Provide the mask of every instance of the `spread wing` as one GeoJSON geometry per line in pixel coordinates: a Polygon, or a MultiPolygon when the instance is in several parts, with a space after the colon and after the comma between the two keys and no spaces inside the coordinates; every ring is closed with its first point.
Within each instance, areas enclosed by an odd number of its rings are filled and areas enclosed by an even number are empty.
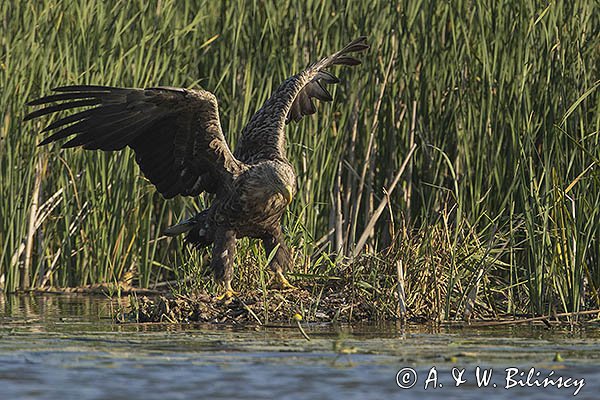
{"type": "Polygon", "coordinates": [[[329,67],[336,65],[356,66],[361,62],[348,54],[363,51],[369,48],[366,42],[366,37],[359,37],[331,56],[327,57],[312,65],[302,72],[287,79],[279,87],[252,118],[244,129],[235,151],[235,156],[241,161],[248,163],[278,158],[285,159],[285,125],[291,121],[298,121],[305,115],[315,114],[316,110],[312,100],[332,101],[331,95],[323,85],[339,83],[338,78],[326,70],[329,67]]]}
{"type": "Polygon", "coordinates": [[[130,146],[135,152],[137,162],[145,175],[165,198],[171,198],[177,195],[197,195],[204,191],[215,193],[229,181],[243,166],[233,156],[226,142],[221,129],[216,98],[211,92],[162,87],[143,89],[121,88],[102,86],[66,86],[53,89],[57,93],[29,102],[30,106],[43,104],[48,106],[26,115],[25,120],[70,109],[95,106],[59,119],[45,128],[43,132],[58,130],[41,142],[40,146],[75,135],[61,147],[66,148],[81,146],[85,149],[111,151],[130,146]],[[48,103],[63,102],[49,106],[48,103]]]}

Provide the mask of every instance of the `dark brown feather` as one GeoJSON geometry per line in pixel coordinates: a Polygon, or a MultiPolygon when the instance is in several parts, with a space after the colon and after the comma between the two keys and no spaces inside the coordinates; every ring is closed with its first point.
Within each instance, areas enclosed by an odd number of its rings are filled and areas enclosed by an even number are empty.
{"type": "Polygon", "coordinates": [[[142,171],[167,199],[178,195],[198,194],[205,190],[213,192],[218,189],[227,187],[227,183],[244,166],[231,154],[221,130],[216,99],[210,92],[173,88],[132,89],[93,85],[62,86],[53,90],[58,93],[29,102],[30,105],[48,105],[27,115],[26,120],[78,107],[97,106],[62,118],[48,125],[43,131],[51,131],[61,128],[43,140],[40,145],[71,137],[61,146],[65,148],[81,146],[90,150],[119,150],[129,145],[136,153],[136,159],[142,171]],[[57,101],[64,101],[59,104],[51,104],[57,101]]]}
{"type": "Polygon", "coordinates": [[[351,42],[338,52],[315,63],[302,72],[289,78],[282,84],[278,88],[259,110],[255,113],[244,129],[235,151],[236,158],[245,163],[255,163],[262,160],[285,159],[285,125],[291,121],[299,121],[303,116],[316,113],[316,108],[310,99],[315,99],[327,102],[332,100],[332,96],[323,85],[328,84],[336,84],[340,80],[325,69],[335,65],[355,66],[361,62],[348,54],[352,53],[361,52],[369,48],[365,37],[360,37],[351,42]]]}
{"type": "Polygon", "coordinates": [[[54,102],[67,100],[78,99],[92,98],[103,93],[104,92],[86,92],[84,93],[72,92],[70,93],[62,93],[51,95],[46,96],[29,102],[25,105],[31,106],[54,102]]]}
{"type": "Polygon", "coordinates": [[[102,100],[95,98],[90,99],[74,101],[69,103],[64,103],[52,106],[47,107],[36,111],[29,114],[24,117],[24,121],[25,121],[45,115],[73,108],[95,105],[100,104],[102,100]]]}

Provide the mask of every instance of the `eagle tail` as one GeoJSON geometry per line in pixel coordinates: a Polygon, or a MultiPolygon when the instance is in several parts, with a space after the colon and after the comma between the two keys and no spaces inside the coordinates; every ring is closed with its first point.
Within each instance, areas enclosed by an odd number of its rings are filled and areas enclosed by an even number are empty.
{"type": "Polygon", "coordinates": [[[194,216],[164,229],[162,233],[167,236],[173,237],[190,231],[195,227],[197,223],[194,216]]]}
{"type": "Polygon", "coordinates": [[[197,248],[201,248],[206,247],[214,243],[214,229],[212,228],[208,217],[209,211],[208,209],[199,213],[192,218],[193,222],[192,227],[186,230],[187,234],[185,240],[185,242],[190,244],[197,248]]]}
{"type": "Polygon", "coordinates": [[[199,248],[205,247],[214,243],[214,230],[210,228],[210,225],[208,221],[208,210],[204,210],[190,218],[184,220],[163,230],[163,234],[167,236],[175,236],[186,233],[185,242],[199,248]]]}

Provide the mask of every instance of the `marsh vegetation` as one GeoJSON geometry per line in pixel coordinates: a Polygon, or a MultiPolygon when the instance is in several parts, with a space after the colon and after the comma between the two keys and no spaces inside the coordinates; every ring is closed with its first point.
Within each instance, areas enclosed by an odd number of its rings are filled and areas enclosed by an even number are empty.
{"type": "MultiPolygon", "coordinates": [[[[363,33],[372,46],[360,67],[344,73],[332,104],[320,105],[316,115],[288,128],[288,155],[299,175],[298,193],[285,217],[286,235],[295,247],[295,269],[289,273],[298,286],[310,287],[311,295],[319,298],[342,288],[371,306],[373,314],[388,317],[397,313],[399,281],[403,282],[408,314],[443,319],[468,316],[529,315],[588,310],[600,307],[600,90],[600,14],[595,3],[582,0],[544,4],[531,0],[506,3],[482,0],[443,2],[352,2],[345,5],[334,1],[226,2],[164,0],[157,2],[52,2],[2,1],[0,58],[0,283],[5,291],[120,283],[146,288],[171,280],[177,293],[215,290],[211,279],[196,279],[204,273],[207,254],[186,248],[182,242],[161,237],[161,229],[205,206],[205,198],[165,201],[140,174],[130,151],[116,154],[36,148],[43,122],[22,123],[26,102],[59,85],[81,83],[140,87],[161,85],[206,88],[219,98],[222,125],[232,146],[246,121],[283,79],[363,33]]],[[[238,290],[267,289],[266,255],[250,240],[239,248],[235,281],[238,290]]]]}

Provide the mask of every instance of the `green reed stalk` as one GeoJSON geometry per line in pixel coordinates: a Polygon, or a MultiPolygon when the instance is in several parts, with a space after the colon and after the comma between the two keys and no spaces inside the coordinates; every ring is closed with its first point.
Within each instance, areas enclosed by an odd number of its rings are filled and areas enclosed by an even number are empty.
{"type": "MultiPolygon", "coordinates": [[[[0,284],[7,292],[19,289],[26,258],[31,286],[72,286],[124,280],[128,272],[141,287],[176,278],[212,290],[212,283],[195,275],[205,264],[204,253],[191,253],[179,241],[160,239],[160,231],[171,222],[203,208],[205,199],[178,199],[167,204],[140,174],[130,152],[107,154],[36,147],[42,122],[22,123],[26,101],[58,85],[89,83],[140,87],[162,85],[201,87],[216,92],[223,126],[233,147],[244,124],[283,79],[363,33],[372,45],[360,67],[338,71],[343,83],[334,90],[334,104],[318,104],[318,114],[288,127],[288,154],[299,174],[299,192],[285,220],[289,240],[295,243],[298,273],[319,276],[347,275],[359,294],[379,301],[376,313],[392,308],[397,259],[406,266],[407,306],[417,312],[433,305],[436,316],[459,318],[475,283],[480,284],[475,308],[482,312],[541,313],[598,307],[600,280],[600,177],[600,106],[599,101],[600,16],[593,2],[579,0],[546,4],[531,0],[504,3],[490,0],[439,2],[351,2],[344,4],[330,1],[224,2],[167,0],[156,2],[11,1],[0,4],[0,111],[0,284]],[[367,258],[349,261],[353,249],[414,141],[417,147],[410,164],[366,244],[367,258]],[[47,207],[59,201],[49,213],[32,213],[37,222],[31,247],[27,242],[37,163],[45,164],[38,203],[47,207]],[[370,258],[385,249],[386,258],[370,258]]],[[[251,241],[242,241],[239,251],[239,283],[245,288],[259,287],[259,273],[253,265],[264,257],[251,241]]]]}

